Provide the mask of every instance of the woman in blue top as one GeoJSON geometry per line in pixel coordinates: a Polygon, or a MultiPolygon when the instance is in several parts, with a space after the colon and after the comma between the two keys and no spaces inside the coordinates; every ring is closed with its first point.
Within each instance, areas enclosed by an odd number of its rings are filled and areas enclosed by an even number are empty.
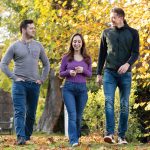
{"type": "Polygon", "coordinates": [[[60,76],[65,78],[66,80],[63,89],[63,96],[64,102],[66,106],[68,114],[68,130],[70,143],[73,147],[78,145],[79,141],[80,133],[80,126],[82,118],[82,114],[86,104],[88,97],[87,92],[86,81],[86,77],[91,77],[92,75],[91,59],[89,55],[86,52],[85,42],[82,35],[78,33],[77,33],[72,36],[70,43],[70,47],[68,52],[62,59],[60,70],[60,76]]]}

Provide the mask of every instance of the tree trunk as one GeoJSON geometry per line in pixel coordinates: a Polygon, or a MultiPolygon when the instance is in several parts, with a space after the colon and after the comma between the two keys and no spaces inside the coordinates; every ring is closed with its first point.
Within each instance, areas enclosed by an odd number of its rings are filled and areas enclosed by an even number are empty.
{"type": "Polygon", "coordinates": [[[64,120],[63,115],[64,117],[63,107],[63,103],[61,91],[60,84],[61,86],[61,80],[56,76],[55,75],[54,70],[51,69],[49,76],[49,81],[47,95],[46,99],[45,106],[43,113],[38,123],[37,130],[49,133],[60,132],[64,132],[64,120]]]}
{"type": "MultiPolygon", "coordinates": [[[[9,92],[6,92],[1,89],[0,90],[0,122],[7,122],[9,121],[12,116],[13,118],[13,108],[11,96],[9,92]]],[[[3,129],[3,127],[7,128],[5,124],[2,124],[0,125],[3,129]]]]}

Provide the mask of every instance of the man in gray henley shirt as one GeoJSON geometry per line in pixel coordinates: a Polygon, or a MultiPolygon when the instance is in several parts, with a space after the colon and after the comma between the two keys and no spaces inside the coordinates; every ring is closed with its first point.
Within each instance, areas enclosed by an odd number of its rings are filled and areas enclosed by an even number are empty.
{"type": "Polygon", "coordinates": [[[24,145],[28,139],[30,141],[30,137],[33,131],[33,127],[35,119],[36,110],[39,96],[40,89],[40,85],[44,82],[49,72],[50,66],[49,61],[45,53],[43,46],[38,42],[34,40],[33,39],[35,35],[35,28],[33,20],[25,20],[21,22],[20,27],[20,31],[22,35],[22,39],[17,41],[10,46],[7,51],[1,62],[1,69],[7,76],[13,80],[12,89],[12,97],[14,109],[14,119],[15,127],[17,138],[17,144],[20,145],[24,145]],[[12,73],[8,67],[9,63],[13,59],[15,64],[14,66],[14,70],[12,73]],[[41,75],[39,74],[38,65],[39,59],[40,59],[43,65],[43,69],[41,75]]]}

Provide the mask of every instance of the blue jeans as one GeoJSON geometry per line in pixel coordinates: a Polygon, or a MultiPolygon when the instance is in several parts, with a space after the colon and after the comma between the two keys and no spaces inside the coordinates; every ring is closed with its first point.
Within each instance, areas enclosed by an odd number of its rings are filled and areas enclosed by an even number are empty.
{"type": "Polygon", "coordinates": [[[80,134],[82,116],[83,112],[84,109],[88,98],[87,91],[86,83],[77,83],[66,81],[63,88],[63,95],[64,103],[65,103],[68,114],[68,132],[69,136],[70,144],[77,143],[78,143],[79,138],[81,133],[80,134]]]}
{"type": "Polygon", "coordinates": [[[123,137],[125,136],[125,132],[127,131],[128,124],[129,106],[129,99],[131,87],[131,72],[127,72],[124,74],[119,74],[115,71],[109,70],[110,69],[105,69],[104,74],[104,79],[103,83],[104,85],[105,103],[106,122],[106,127],[107,135],[112,134],[114,134],[115,123],[114,112],[114,102],[115,92],[117,87],[119,88],[120,102],[120,114],[118,132],[118,136],[123,137]]]}
{"type": "Polygon", "coordinates": [[[26,81],[14,81],[12,87],[12,96],[14,111],[14,123],[17,137],[23,137],[27,140],[29,140],[31,135],[33,131],[33,127],[35,119],[37,105],[39,96],[40,86],[40,85],[34,82],[26,81]]]}

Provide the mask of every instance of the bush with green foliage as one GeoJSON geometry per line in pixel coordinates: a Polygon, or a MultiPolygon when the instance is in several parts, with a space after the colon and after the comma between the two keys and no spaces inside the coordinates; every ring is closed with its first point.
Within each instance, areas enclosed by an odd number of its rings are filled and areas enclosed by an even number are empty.
{"type": "Polygon", "coordinates": [[[45,103],[45,99],[43,98],[39,98],[37,109],[36,114],[36,120],[35,124],[37,124],[39,120],[42,115],[44,109],[45,103]]]}

